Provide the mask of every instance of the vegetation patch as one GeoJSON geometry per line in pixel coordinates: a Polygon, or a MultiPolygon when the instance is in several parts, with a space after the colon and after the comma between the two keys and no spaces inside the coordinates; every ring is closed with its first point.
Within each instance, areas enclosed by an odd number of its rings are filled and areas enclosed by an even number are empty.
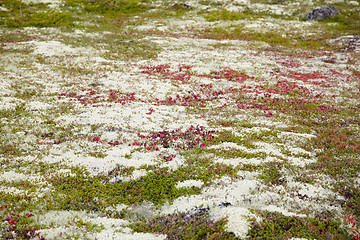
{"type": "Polygon", "coordinates": [[[32,3],[26,4],[21,1],[17,0],[12,1],[6,0],[2,0],[1,3],[2,7],[4,7],[10,11],[0,11],[0,18],[2,18],[1,25],[10,28],[35,27],[68,27],[72,26],[73,19],[69,13],[59,11],[50,9],[46,4],[40,3],[32,3]]]}
{"type": "Polygon", "coordinates": [[[352,239],[348,232],[341,228],[341,223],[333,220],[333,216],[329,213],[323,213],[313,217],[307,217],[285,216],[280,213],[263,211],[265,212],[256,211],[264,220],[259,223],[255,221],[249,231],[248,236],[253,239],[265,237],[271,239],[286,239],[294,237],[296,238],[317,239],[324,239],[328,238],[333,239],[352,239]]]}
{"type": "Polygon", "coordinates": [[[89,1],[81,0],[66,0],[66,3],[71,6],[81,6],[85,12],[94,12],[102,14],[114,14],[118,15],[123,14],[132,14],[139,13],[143,12],[149,8],[147,5],[148,0],[112,0],[114,1],[102,0],[89,1]]]}
{"type": "Polygon", "coordinates": [[[128,226],[139,235],[164,234],[167,239],[283,239],[297,238],[316,239],[359,239],[360,214],[359,161],[360,144],[359,131],[359,55],[356,49],[356,35],[348,49],[337,46],[335,38],[359,34],[358,6],[352,1],[333,4],[342,13],[326,20],[305,22],[304,15],[311,7],[305,2],[258,0],[245,4],[210,0],[194,2],[192,8],[166,1],[130,0],[65,0],[60,5],[37,2],[0,0],[0,52],[1,56],[0,79],[0,193],[0,236],[7,239],[43,239],[40,232],[45,233],[56,227],[59,232],[57,238],[91,239],[109,234],[116,238],[131,237],[128,226]],[[232,211],[251,212],[250,228],[235,230],[232,211]],[[207,204],[218,206],[222,219],[215,221],[209,208],[201,208],[207,204]],[[173,203],[185,204],[187,198],[191,212],[176,212],[173,203]],[[282,213],[260,211],[270,204],[264,195],[274,198],[270,205],[282,213]],[[298,203],[296,211],[308,214],[297,217],[290,196],[298,203]],[[279,15],[263,11],[270,9],[290,11],[279,15]],[[34,216],[43,217],[51,223],[33,222],[34,216]],[[148,207],[146,216],[137,211],[148,207]],[[60,213],[56,221],[53,212],[60,213]]]}
{"type": "Polygon", "coordinates": [[[166,216],[161,217],[157,217],[144,222],[135,223],[129,226],[135,231],[140,232],[154,232],[168,235],[167,236],[167,239],[232,239],[238,239],[235,234],[227,232],[225,226],[227,221],[224,219],[217,221],[211,220],[207,208],[203,209],[199,209],[192,213],[177,213],[166,216]]]}

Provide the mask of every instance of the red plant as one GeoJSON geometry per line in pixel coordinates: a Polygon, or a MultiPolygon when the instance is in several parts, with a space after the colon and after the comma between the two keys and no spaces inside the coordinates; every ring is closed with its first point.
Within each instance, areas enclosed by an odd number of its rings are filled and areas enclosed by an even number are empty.
{"type": "Polygon", "coordinates": [[[41,240],[45,240],[45,238],[39,234],[37,233],[35,228],[31,228],[29,225],[31,221],[30,218],[34,215],[30,213],[24,213],[26,214],[20,213],[16,214],[12,213],[9,213],[9,210],[7,206],[0,206],[0,211],[3,211],[2,216],[2,220],[0,220],[6,224],[2,226],[4,227],[1,233],[1,237],[4,239],[32,239],[36,238],[41,240]]]}
{"type": "Polygon", "coordinates": [[[97,107],[102,106],[108,107],[112,105],[107,103],[119,103],[123,105],[124,105],[129,102],[136,100],[135,95],[135,93],[122,93],[116,90],[110,90],[103,93],[103,92],[96,91],[93,89],[82,89],[82,94],[75,93],[73,92],[67,93],[63,93],[59,94],[58,99],[60,99],[63,97],[67,97],[71,101],[76,101],[80,102],[80,103],[85,106],[90,105],[93,107],[97,107]]]}
{"type": "Polygon", "coordinates": [[[355,221],[356,220],[352,217],[346,216],[344,217],[345,221],[347,221],[351,225],[350,227],[350,231],[354,234],[353,236],[353,240],[360,240],[359,233],[360,235],[359,229],[358,231],[355,221]]]}
{"type": "MultiPolygon", "coordinates": [[[[205,142],[212,139],[214,131],[210,130],[206,130],[204,126],[191,126],[187,130],[183,131],[180,129],[169,131],[164,131],[156,132],[145,135],[138,133],[137,136],[141,139],[128,144],[130,146],[134,146],[143,147],[148,151],[158,151],[160,150],[159,146],[163,146],[165,148],[173,147],[176,149],[190,149],[196,147],[205,148],[206,146],[205,142]]],[[[88,141],[103,144],[108,144],[114,146],[120,145],[121,144],[119,140],[112,141],[106,142],[98,136],[90,137],[89,136],[88,141]]],[[[123,140],[124,144],[126,141],[124,138],[123,140]]]]}
{"type": "Polygon", "coordinates": [[[247,74],[240,72],[230,68],[224,68],[223,70],[217,71],[213,71],[209,74],[199,75],[196,76],[200,77],[204,77],[218,79],[224,79],[235,82],[243,82],[249,79],[254,79],[255,77],[247,75],[247,74]]]}

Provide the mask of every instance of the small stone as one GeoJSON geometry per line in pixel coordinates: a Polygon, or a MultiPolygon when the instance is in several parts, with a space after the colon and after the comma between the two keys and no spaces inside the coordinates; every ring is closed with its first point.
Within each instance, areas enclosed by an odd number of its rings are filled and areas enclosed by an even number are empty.
{"type": "Polygon", "coordinates": [[[310,13],[307,15],[306,20],[322,20],[338,14],[340,14],[340,13],[335,7],[331,6],[323,6],[325,7],[320,7],[315,9],[310,13]]]}

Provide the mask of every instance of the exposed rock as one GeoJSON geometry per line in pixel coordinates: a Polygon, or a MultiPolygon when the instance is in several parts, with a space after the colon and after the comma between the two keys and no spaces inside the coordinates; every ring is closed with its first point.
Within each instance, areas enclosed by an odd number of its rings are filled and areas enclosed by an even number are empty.
{"type": "Polygon", "coordinates": [[[178,3],[174,4],[171,8],[177,10],[191,10],[192,8],[192,7],[186,4],[182,3],[178,3]]]}
{"type": "Polygon", "coordinates": [[[323,6],[325,7],[320,7],[315,9],[310,13],[307,15],[306,20],[322,20],[338,14],[340,14],[340,13],[335,7],[331,6],[323,6]]]}

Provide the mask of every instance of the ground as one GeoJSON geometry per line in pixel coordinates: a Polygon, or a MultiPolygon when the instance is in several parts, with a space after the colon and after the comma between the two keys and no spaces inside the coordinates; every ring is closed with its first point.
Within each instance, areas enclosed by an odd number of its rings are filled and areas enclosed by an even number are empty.
{"type": "Polygon", "coordinates": [[[360,33],[359,1],[233,0],[184,1],[185,5],[165,0],[61,0],[0,0],[0,183],[0,213],[2,218],[0,236],[5,239],[351,239],[359,239],[360,209],[360,33]],[[334,5],[341,13],[326,20],[305,21],[306,15],[318,6],[334,5]]]}

